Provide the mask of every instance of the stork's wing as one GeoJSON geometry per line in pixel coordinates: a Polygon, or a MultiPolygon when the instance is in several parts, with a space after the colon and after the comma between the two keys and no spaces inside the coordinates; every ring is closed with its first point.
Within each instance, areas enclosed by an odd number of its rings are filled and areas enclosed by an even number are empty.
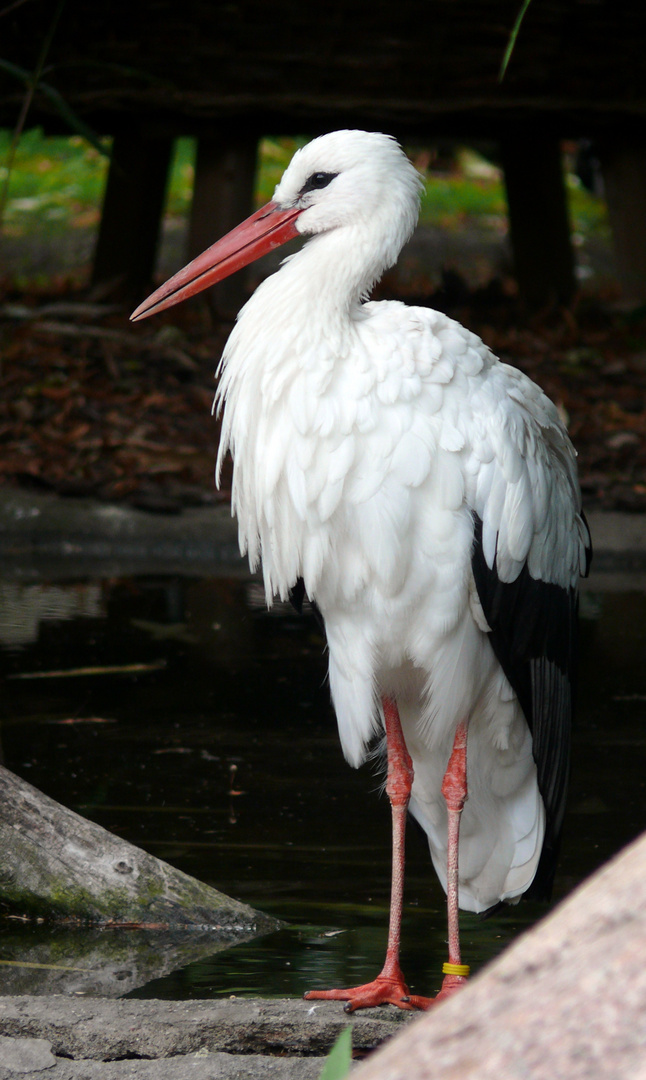
{"type": "Polygon", "coordinates": [[[549,898],[564,815],[569,770],[571,723],[575,695],[577,652],[577,584],[579,575],[587,573],[590,554],[589,532],[581,510],[574,452],[556,409],[536,386],[518,372],[498,364],[487,379],[488,400],[475,401],[477,438],[472,445],[471,471],[476,477],[471,503],[474,520],[472,568],[478,596],[489,629],[492,648],[520,702],[532,734],[539,788],[546,809],[546,836],[537,874],[528,894],[536,898],[549,898]]]}
{"type": "Polygon", "coordinates": [[[526,564],[513,582],[504,582],[498,577],[496,563],[490,568],[485,560],[482,541],[482,520],[474,514],[474,539],[472,566],[479,599],[487,622],[491,628],[490,640],[495,654],[517,696],[532,733],[538,783],[546,811],[546,834],[537,873],[527,895],[536,899],[549,899],[553,881],[565,808],[569,771],[572,715],[576,688],[578,599],[576,589],[532,578],[526,564]]]}

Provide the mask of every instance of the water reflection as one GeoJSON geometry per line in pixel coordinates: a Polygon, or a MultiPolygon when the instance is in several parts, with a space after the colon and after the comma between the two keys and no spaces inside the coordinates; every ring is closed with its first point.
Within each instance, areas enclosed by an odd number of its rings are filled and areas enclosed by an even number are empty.
{"type": "Polygon", "coordinates": [[[55,584],[24,584],[14,581],[0,582],[0,644],[8,649],[35,643],[38,639],[41,623],[47,621],[55,622],[77,618],[101,618],[105,616],[102,600],[103,594],[101,586],[95,582],[63,586],[55,584]]]}
{"type": "MultiPolygon", "coordinates": [[[[49,795],[145,849],[234,896],[289,921],[287,929],[200,960],[134,991],[138,996],[205,997],[234,993],[299,994],[312,985],[354,984],[372,977],[383,959],[389,894],[389,811],[374,769],[350,770],[342,759],[326,684],[324,643],[313,618],[300,618],[282,604],[267,614],[256,582],[244,579],[159,577],[34,585],[0,582],[0,666],[6,684],[1,716],[5,764],[49,795]]],[[[560,897],[645,827],[644,796],[646,595],[642,592],[588,593],[583,596],[583,653],[571,797],[555,897],[560,897]]],[[[444,896],[434,876],[423,836],[411,826],[402,963],[414,991],[427,992],[438,986],[445,949],[444,896]]],[[[464,954],[476,969],[545,911],[538,904],[522,903],[485,921],[463,914],[464,954]]],[[[20,926],[0,919],[0,959],[17,961],[55,944],[59,959],[66,947],[57,930],[20,926]]]]}

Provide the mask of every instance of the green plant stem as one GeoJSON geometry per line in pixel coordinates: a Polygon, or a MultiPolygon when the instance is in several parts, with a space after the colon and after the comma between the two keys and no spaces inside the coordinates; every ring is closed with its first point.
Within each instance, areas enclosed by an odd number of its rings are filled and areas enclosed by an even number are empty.
{"type": "Polygon", "coordinates": [[[352,1062],[352,1026],[347,1026],[338,1036],[326,1059],[319,1080],[345,1080],[349,1073],[352,1062]]]}
{"type": "Polygon", "coordinates": [[[531,0],[524,0],[518,15],[510,36],[503,58],[497,81],[502,82],[511,56],[514,49],[519,30],[528,8],[531,0]]]}

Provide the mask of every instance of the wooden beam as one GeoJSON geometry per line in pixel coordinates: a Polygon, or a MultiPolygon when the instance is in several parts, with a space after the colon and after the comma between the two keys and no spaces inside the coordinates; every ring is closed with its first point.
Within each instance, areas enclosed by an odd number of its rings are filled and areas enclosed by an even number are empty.
{"type": "Polygon", "coordinates": [[[574,260],[559,140],[548,136],[523,136],[504,138],[501,147],[508,206],[510,234],[516,278],[521,296],[531,307],[540,307],[552,303],[568,303],[575,291],[574,260]]]}
{"type": "Polygon", "coordinates": [[[641,303],[646,302],[646,145],[638,140],[620,141],[607,143],[601,147],[601,160],[618,276],[624,298],[630,302],[641,303]]]}
{"type": "Polygon", "coordinates": [[[115,135],[93,267],[92,286],[109,287],[109,295],[132,302],[143,299],[152,284],[173,142],[172,137],[150,137],[135,129],[115,135]]]}
{"type": "MultiPolygon", "coordinates": [[[[198,140],[193,196],[190,219],[187,256],[193,258],[240,222],[252,212],[257,160],[258,138],[254,135],[238,135],[228,134],[217,137],[203,137],[198,140]]],[[[208,294],[209,300],[219,315],[233,317],[247,298],[245,286],[246,274],[244,270],[215,286],[208,294]]]]}

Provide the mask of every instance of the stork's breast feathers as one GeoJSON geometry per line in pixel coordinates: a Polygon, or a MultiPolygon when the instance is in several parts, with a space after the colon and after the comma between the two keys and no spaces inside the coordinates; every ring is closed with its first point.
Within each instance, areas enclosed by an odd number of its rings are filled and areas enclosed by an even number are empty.
{"type": "Polygon", "coordinates": [[[536,385],[515,369],[500,363],[477,337],[440,313],[393,303],[370,303],[363,306],[344,349],[326,350],[326,342],[314,338],[308,348],[284,342],[280,362],[275,349],[267,364],[248,341],[227,359],[223,382],[227,397],[223,441],[234,449],[235,471],[233,502],[240,526],[241,544],[255,558],[262,553],[267,591],[286,595],[296,578],[304,575],[309,592],[314,594],[325,565],[340,573],[339,544],[344,546],[344,573],[354,575],[356,589],[372,575],[382,579],[386,592],[402,587],[416,547],[433,555],[435,530],[439,547],[445,544],[450,514],[475,512],[481,520],[484,556],[503,581],[513,581],[526,563],[532,576],[566,586],[573,584],[580,569],[583,548],[574,452],[556,410],[536,385]]]}

